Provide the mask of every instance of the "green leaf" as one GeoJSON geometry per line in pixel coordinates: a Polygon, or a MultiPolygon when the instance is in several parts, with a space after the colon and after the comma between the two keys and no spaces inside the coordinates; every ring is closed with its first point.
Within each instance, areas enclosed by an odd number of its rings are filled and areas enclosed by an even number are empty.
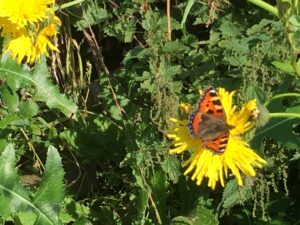
{"type": "Polygon", "coordinates": [[[60,213],[59,217],[62,221],[65,224],[76,221],[80,220],[80,218],[88,217],[88,213],[89,215],[91,213],[89,207],[85,206],[83,203],[79,202],[77,202],[73,199],[69,197],[66,197],[63,203],[63,207],[60,213]]]}
{"type": "MultiPolygon", "coordinates": [[[[232,23],[232,21],[225,20],[221,25],[219,29],[220,29],[221,33],[225,36],[235,36],[240,34],[241,32],[241,28],[236,25],[237,24],[232,23]]],[[[235,43],[237,44],[239,43],[237,39],[235,43]]],[[[241,48],[243,47],[242,45],[241,48]]]]}
{"type": "Polygon", "coordinates": [[[19,111],[19,98],[16,92],[12,90],[6,85],[4,85],[1,89],[1,95],[4,103],[7,107],[8,112],[15,113],[19,111]]]}
{"type": "Polygon", "coordinates": [[[61,224],[58,218],[58,214],[63,196],[64,191],[63,180],[63,171],[60,158],[57,152],[53,147],[49,147],[47,158],[45,173],[41,184],[32,201],[26,188],[22,184],[15,167],[15,151],[11,143],[9,144],[2,153],[0,159],[0,170],[2,171],[0,174],[0,216],[4,218],[10,215],[16,215],[15,220],[19,220],[24,217],[28,219],[28,224],[32,224],[33,218],[36,218],[34,222],[35,225],[57,225],[61,224]],[[36,217],[33,217],[30,212],[35,213],[36,217]],[[27,212],[29,213],[22,214],[22,212],[27,212]],[[17,218],[19,214],[20,218],[17,218]]]}
{"type": "Polygon", "coordinates": [[[39,111],[39,107],[38,104],[31,99],[28,99],[25,103],[24,101],[20,102],[19,110],[20,108],[19,114],[23,116],[21,117],[29,118],[33,117],[37,115],[39,111]]]}
{"type": "Polygon", "coordinates": [[[0,159],[0,205],[1,205],[0,210],[0,216],[6,218],[9,214],[13,214],[19,211],[27,210],[29,206],[33,206],[30,200],[28,191],[21,185],[20,179],[15,168],[15,151],[12,144],[8,144],[2,153],[0,159]]]}
{"type": "Polygon", "coordinates": [[[78,17],[82,20],[77,21],[75,24],[75,26],[79,29],[77,30],[82,30],[86,28],[94,25],[99,23],[104,20],[109,18],[109,14],[107,10],[104,8],[102,8],[100,7],[98,2],[96,1],[85,1],[83,5],[82,4],[83,13],[82,11],[83,16],[78,17]]]}
{"type": "Polygon", "coordinates": [[[188,217],[182,216],[178,216],[172,219],[171,224],[172,225],[214,225],[218,225],[219,223],[216,217],[213,213],[212,210],[210,210],[202,205],[198,205],[190,214],[188,217]]]}
{"type": "Polygon", "coordinates": [[[277,68],[289,74],[295,74],[295,71],[292,65],[288,62],[284,62],[275,60],[276,61],[271,62],[271,64],[275,66],[277,68]]]}
{"type": "Polygon", "coordinates": [[[171,222],[170,225],[191,225],[192,223],[191,219],[187,217],[183,216],[176,216],[178,217],[174,217],[171,222]]]}
{"type": "Polygon", "coordinates": [[[166,178],[165,173],[161,170],[157,170],[153,175],[151,178],[150,183],[151,188],[153,197],[157,205],[157,209],[163,221],[165,219],[166,203],[166,178]]]}
{"type": "Polygon", "coordinates": [[[48,69],[45,60],[42,60],[40,64],[36,65],[32,74],[25,70],[19,67],[11,60],[7,59],[5,63],[0,65],[0,78],[6,79],[9,85],[13,90],[17,90],[21,87],[25,87],[24,85],[30,86],[34,86],[35,89],[33,97],[34,100],[41,101],[45,102],[49,108],[55,108],[60,110],[64,114],[69,117],[70,117],[77,112],[77,106],[64,95],[60,93],[58,87],[52,83],[50,79],[49,80],[48,69]]]}
{"type": "Polygon", "coordinates": [[[186,23],[187,18],[190,11],[195,2],[195,0],[189,0],[186,7],[184,11],[183,17],[181,23],[181,28],[183,28],[185,23],[186,23]]]}
{"type": "Polygon", "coordinates": [[[33,225],[35,222],[37,217],[36,214],[30,211],[25,212],[24,211],[17,213],[17,217],[13,218],[16,220],[18,217],[18,219],[20,222],[20,224],[31,225],[33,225]]]}
{"type": "Polygon", "coordinates": [[[165,53],[180,54],[184,53],[188,48],[182,43],[177,40],[175,41],[173,41],[165,43],[165,44],[162,49],[165,53]]]}
{"type": "Polygon", "coordinates": [[[146,60],[149,56],[149,49],[145,49],[140,47],[135,47],[137,48],[134,48],[129,51],[128,51],[123,60],[123,64],[124,62],[125,66],[127,62],[132,59],[141,59],[146,58],[146,60]]]}
{"type": "Polygon", "coordinates": [[[214,215],[213,211],[207,208],[202,205],[198,205],[192,214],[194,217],[192,220],[193,223],[191,224],[196,225],[204,225],[202,224],[211,225],[218,225],[219,223],[216,216],[214,215]]]}
{"type": "Polygon", "coordinates": [[[244,186],[240,187],[238,185],[236,181],[237,180],[230,180],[226,185],[225,189],[224,190],[221,203],[224,210],[223,210],[221,214],[228,210],[232,207],[243,202],[247,200],[251,197],[251,188],[249,184],[245,182],[244,186]]]}
{"type": "Polygon", "coordinates": [[[166,158],[166,160],[161,163],[163,164],[161,164],[164,171],[174,183],[177,183],[180,175],[180,165],[179,161],[176,157],[172,156],[166,158]]]}
{"type": "Polygon", "coordinates": [[[147,212],[149,194],[146,190],[142,189],[140,189],[136,200],[137,202],[137,211],[135,220],[138,222],[140,221],[144,221],[147,215],[146,216],[147,212]]]}
{"type": "Polygon", "coordinates": [[[92,223],[88,220],[85,218],[81,218],[79,219],[74,223],[72,224],[75,225],[92,225],[92,223]]]}
{"type": "Polygon", "coordinates": [[[63,185],[64,172],[62,166],[61,159],[56,149],[52,146],[48,147],[47,159],[45,169],[40,186],[34,196],[33,202],[38,206],[41,212],[44,216],[38,214],[38,217],[35,224],[61,224],[58,217],[58,214],[60,210],[61,203],[64,197],[64,183],[63,185]]]}
{"type": "MultiPolygon", "coordinates": [[[[258,148],[263,144],[264,138],[269,137],[275,140],[280,144],[284,146],[289,149],[297,149],[300,144],[300,139],[294,131],[294,126],[300,123],[299,119],[295,118],[273,118],[271,117],[269,122],[262,129],[258,129],[253,141],[254,148],[258,148]]],[[[279,112],[284,114],[284,112],[291,113],[300,114],[300,98],[296,99],[297,104],[289,107],[285,107],[282,103],[282,99],[277,100],[273,100],[269,106],[270,110],[269,111],[273,111],[279,113],[279,112]]],[[[271,112],[270,116],[272,116],[271,112]]]]}
{"type": "Polygon", "coordinates": [[[21,119],[17,114],[10,114],[5,117],[6,118],[1,119],[0,124],[0,128],[2,129],[9,125],[10,124],[21,119]]]}
{"type": "Polygon", "coordinates": [[[58,109],[64,114],[68,117],[70,117],[77,112],[77,107],[74,102],[68,99],[65,95],[60,93],[59,90],[58,86],[54,85],[49,78],[48,68],[45,62],[41,62],[41,63],[35,66],[32,76],[32,81],[36,88],[34,94],[33,98],[34,100],[43,101],[46,103],[49,108],[56,108],[58,109]]]}

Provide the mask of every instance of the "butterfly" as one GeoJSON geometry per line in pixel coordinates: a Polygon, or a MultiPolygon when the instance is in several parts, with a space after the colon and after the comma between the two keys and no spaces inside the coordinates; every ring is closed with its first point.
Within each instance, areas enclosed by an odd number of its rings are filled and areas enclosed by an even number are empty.
{"type": "Polygon", "coordinates": [[[228,125],[226,121],[226,115],[219,96],[216,91],[212,86],[207,86],[209,87],[205,88],[198,102],[197,108],[190,114],[189,118],[188,127],[191,137],[196,138],[200,138],[204,147],[208,149],[213,153],[222,154],[225,150],[227,146],[229,135],[229,131],[233,126],[228,125]]]}

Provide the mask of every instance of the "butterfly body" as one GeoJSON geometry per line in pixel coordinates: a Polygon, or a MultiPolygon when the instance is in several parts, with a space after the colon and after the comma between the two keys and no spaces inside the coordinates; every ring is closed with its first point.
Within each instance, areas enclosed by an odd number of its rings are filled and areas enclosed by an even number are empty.
{"type": "Polygon", "coordinates": [[[194,138],[200,138],[204,147],[210,150],[214,153],[220,154],[224,152],[226,148],[228,141],[229,135],[229,131],[233,126],[228,125],[226,119],[226,115],[223,108],[221,101],[216,91],[212,86],[208,86],[204,91],[198,103],[197,109],[193,111],[189,117],[189,121],[188,126],[190,135],[194,138]]]}

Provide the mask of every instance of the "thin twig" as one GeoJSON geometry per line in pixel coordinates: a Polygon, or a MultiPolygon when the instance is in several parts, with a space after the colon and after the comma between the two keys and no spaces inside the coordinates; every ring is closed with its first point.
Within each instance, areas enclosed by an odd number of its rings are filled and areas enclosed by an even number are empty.
{"type": "Polygon", "coordinates": [[[98,44],[94,34],[90,26],[89,27],[89,33],[87,30],[83,30],[83,33],[89,44],[91,48],[93,56],[97,59],[96,65],[96,69],[97,69],[99,73],[101,70],[102,69],[106,75],[107,75],[108,79],[109,86],[115,102],[119,110],[121,115],[124,113],[125,115],[125,110],[121,107],[118,101],[111,82],[110,73],[104,62],[103,57],[101,50],[101,49],[98,44]],[[98,64],[99,62],[99,66],[98,64]]]}
{"type": "Polygon", "coordinates": [[[72,152],[73,151],[69,150],[70,153],[75,162],[75,164],[77,167],[79,172],[76,178],[68,184],[65,186],[68,188],[74,185],[80,178],[82,173],[81,172],[80,166],[76,157],[72,152]]]}
{"type": "Polygon", "coordinates": [[[167,40],[170,41],[172,40],[171,33],[171,22],[170,7],[170,0],[167,0],[167,40]]]}
{"type": "MultiPolygon", "coordinates": [[[[25,131],[23,128],[20,128],[21,132],[24,136],[27,142],[29,149],[29,150],[33,152],[33,157],[35,161],[35,164],[40,168],[41,166],[44,170],[45,168],[42,161],[41,160],[36,152],[36,151],[33,145],[30,141],[30,140],[25,131]]],[[[40,172],[41,174],[41,169],[40,172]]]]}
{"type": "MultiPolygon", "coordinates": [[[[151,203],[154,209],[158,224],[162,224],[162,220],[157,207],[153,198],[151,194],[153,192],[149,191],[149,194],[148,195],[151,203]]],[[[139,168],[142,179],[146,187],[148,187],[150,190],[149,186],[149,185],[146,180],[144,176],[143,172],[141,168],[139,168]]]]}

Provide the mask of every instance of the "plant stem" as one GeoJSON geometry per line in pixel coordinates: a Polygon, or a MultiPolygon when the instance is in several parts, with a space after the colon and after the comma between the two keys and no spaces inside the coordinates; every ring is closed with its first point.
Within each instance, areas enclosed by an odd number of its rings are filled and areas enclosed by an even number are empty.
{"type": "Polygon", "coordinates": [[[275,7],[261,0],[249,0],[247,1],[269,12],[277,17],[278,17],[278,9],[275,7]]]}
{"type": "Polygon", "coordinates": [[[264,106],[266,106],[272,101],[279,98],[288,97],[292,97],[290,96],[296,97],[300,97],[300,93],[285,93],[283,94],[279,94],[274,96],[268,101],[264,103],[264,106]]]}
{"type": "Polygon", "coordinates": [[[282,112],[284,113],[271,113],[269,114],[270,118],[300,118],[300,114],[298,113],[288,113],[282,112]]]}
{"type": "Polygon", "coordinates": [[[84,2],[86,0],[75,0],[61,5],[60,6],[56,6],[54,7],[54,11],[60,10],[66,8],[70,7],[77,4],[84,2]]]}

